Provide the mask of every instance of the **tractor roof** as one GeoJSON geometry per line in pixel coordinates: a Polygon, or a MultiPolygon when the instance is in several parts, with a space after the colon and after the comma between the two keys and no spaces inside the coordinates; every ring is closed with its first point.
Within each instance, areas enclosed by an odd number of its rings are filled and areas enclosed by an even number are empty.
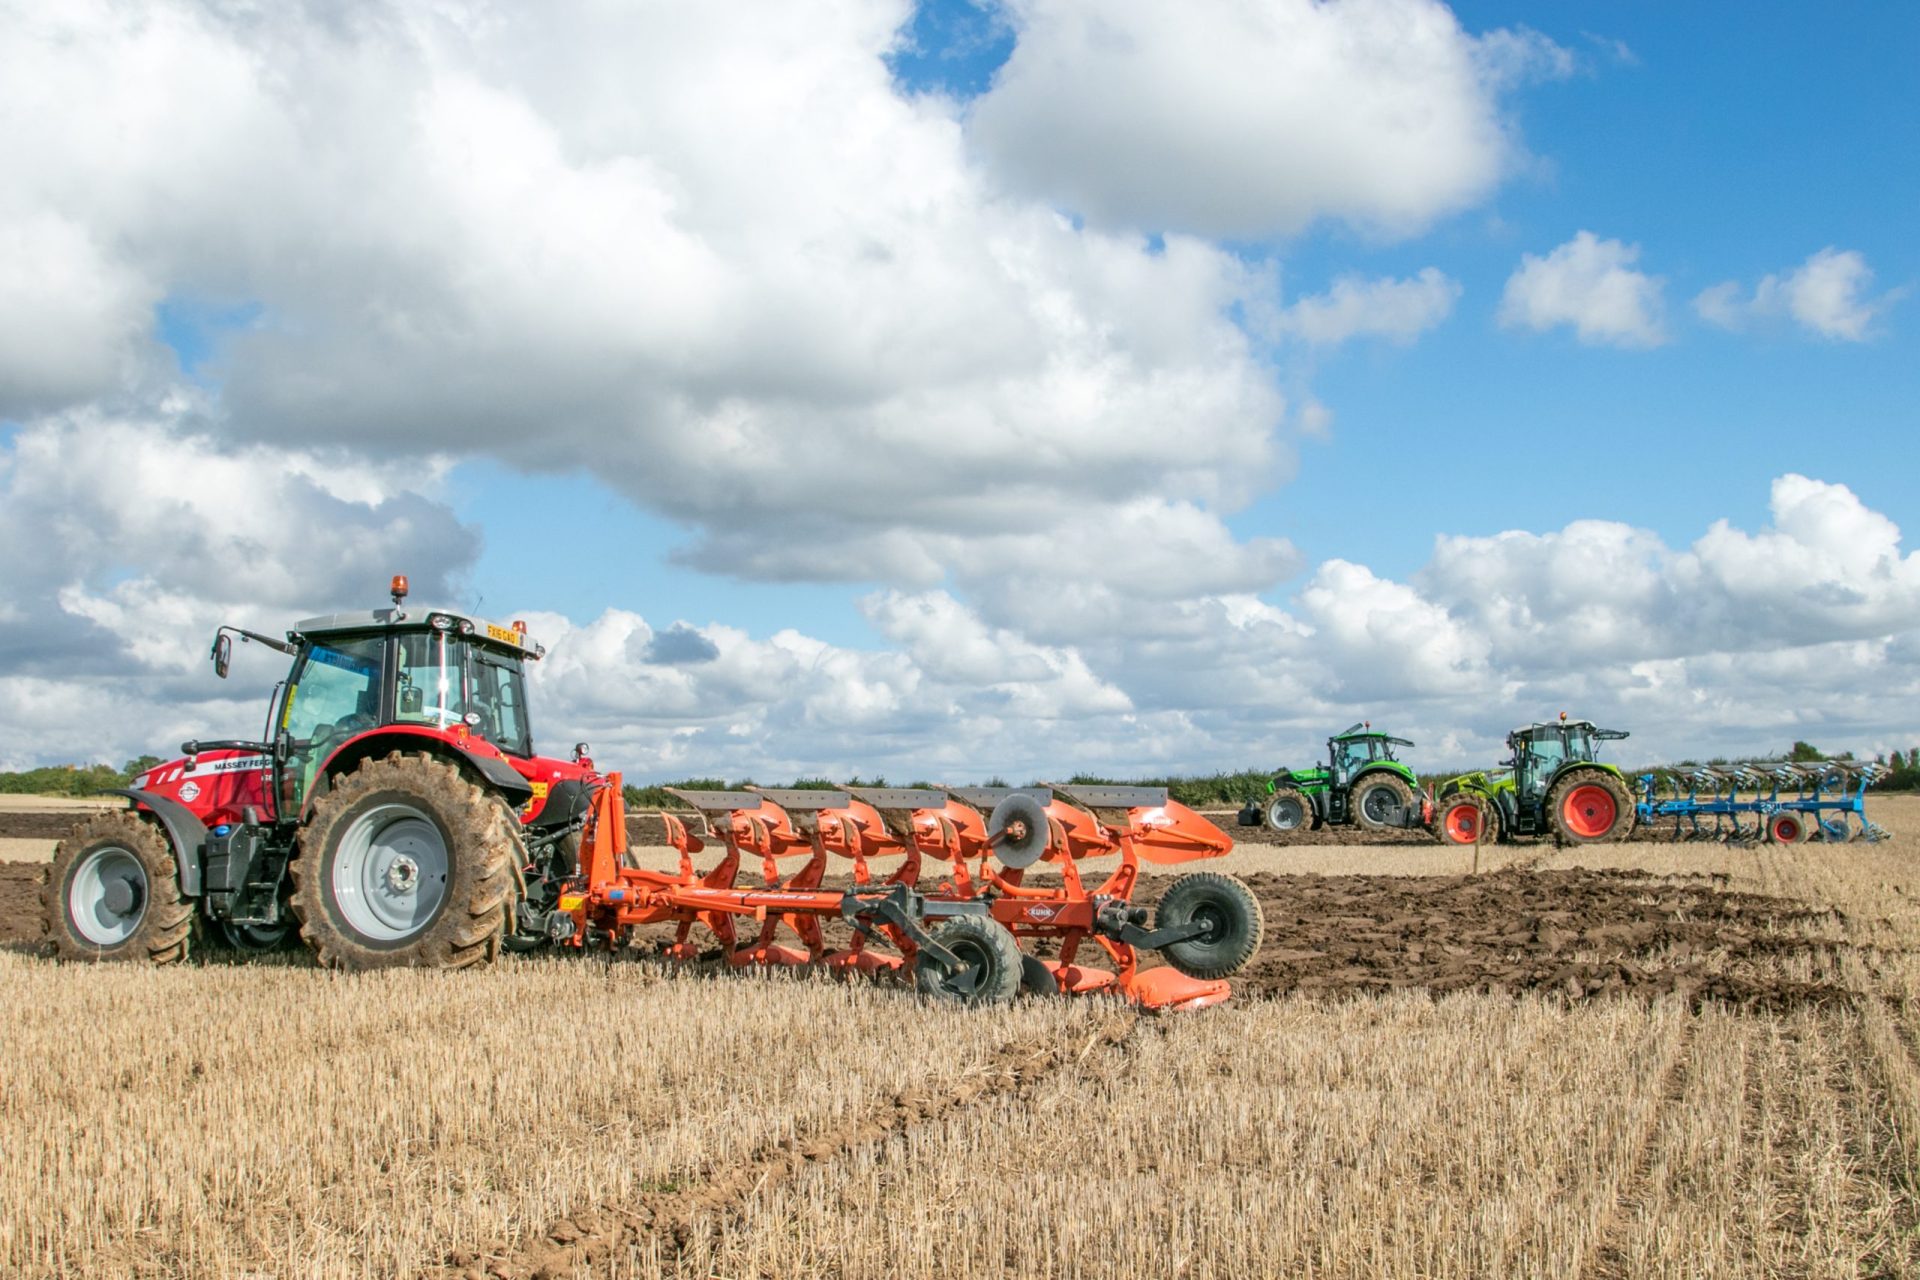
{"type": "Polygon", "coordinates": [[[1411,747],[1417,745],[1409,740],[1391,736],[1383,732],[1371,730],[1368,722],[1357,723],[1346,730],[1333,736],[1329,741],[1338,742],[1363,739],[1375,739],[1399,745],[1411,747]]]}
{"type": "Polygon", "coordinates": [[[1530,738],[1536,736],[1542,731],[1557,731],[1565,729],[1583,729],[1602,739],[1626,738],[1629,731],[1600,729],[1593,721],[1561,719],[1556,721],[1540,722],[1518,727],[1510,732],[1509,738],[1530,738]]]}
{"type": "Polygon", "coordinates": [[[288,631],[289,638],[381,630],[410,631],[446,630],[523,657],[539,658],[545,655],[544,647],[531,640],[524,631],[475,618],[444,608],[391,607],[375,610],[331,614],[301,620],[288,631]]]}

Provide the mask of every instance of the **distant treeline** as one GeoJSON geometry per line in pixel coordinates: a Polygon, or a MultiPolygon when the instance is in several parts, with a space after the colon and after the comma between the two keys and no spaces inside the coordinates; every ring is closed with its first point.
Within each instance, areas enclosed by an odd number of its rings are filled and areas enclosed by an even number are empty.
{"type": "Polygon", "coordinates": [[[16,772],[0,772],[0,793],[77,797],[90,795],[105,789],[126,786],[134,777],[161,762],[158,757],[145,756],[127,762],[119,771],[107,765],[61,765],[16,772]]]}
{"type": "MultiPolygon", "coordinates": [[[[1165,785],[1173,799],[1196,808],[1235,806],[1264,795],[1273,770],[1251,769],[1206,775],[1121,779],[1079,773],[1063,780],[1071,785],[1165,785]]],[[[118,770],[106,765],[61,765],[16,772],[0,772],[0,793],[64,796],[83,796],[123,785],[160,762],[158,757],[145,756],[129,761],[118,770]]],[[[624,788],[627,806],[639,809],[675,808],[679,803],[665,793],[668,787],[696,790],[739,790],[753,784],[753,779],[692,778],[675,782],[624,788]]],[[[1903,752],[1896,750],[1879,760],[1891,769],[1877,790],[1920,790],[1920,745],[1903,752]]],[[[846,785],[881,787],[895,785],[922,788],[936,785],[924,779],[892,784],[884,777],[863,778],[857,775],[844,780],[810,777],[770,785],[799,788],[832,788],[846,785]]],[[[1831,759],[1853,762],[1852,752],[1827,755],[1806,742],[1797,742],[1788,751],[1762,756],[1741,757],[1741,762],[1780,760],[1805,763],[1831,759]]],[[[1725,765],[1735,760],[1718,757],[1704,761],[1682,760],[1675,765],[1725,765]]],[[[1418,774],[1422,786],[1454,777],[1455,773],[1418,774]]],[[[992,778],[984,785],[1008,785],[1004,778],[992,778]]],[[[1630,776],[1647,770],[1626,768],[1630,776]]],[[[1043,780],[1029,780],[1021,785],[1032,785],[1043,780]]]]}
{"type": "MultiPolygon", "coordinates": [[[[1205,775],[1149,778],[1111,778],[1079,773],[1063,780],[1070,785],[1110,785],[1165,786],[1173,799],[1194,808],[1234,807],[1266,795],[1273,769],[1249,769],[1205,775]]],[[[732,781],[714,778],[697,778],[646,786],[626,786],[626,805],[637,810],[684,807],[665,792],[668,787],[687,790],[742,790],[756,782],[751,777],[732,781]]],[[[1824,760],[1855,761],[1851,752],[1829,755],[1804,742],[1797,742],[1789,750],[1768,755],[1675,762],[1662,768],[1697,764],[1718,765],[1769,761],[1816,762],[1824,760]]],[[[1920,790],[1920,746],[1905,752],[1895,751],[1881,760],[1892,772],[1876,786],[1877,790],[1920,790]]],[[[901,786],[924,788],[937,785],[921,779],[900,784],[879,776],[862,779],[859,775],[843,780],[814,777],[763,785],[798,788],[833,788],[843,786],[901,786]]],[[[1437,784],[1463,771],[1417,774],[1421,785],[1437,784]]],[[[1655,766],[1622,769],[1632,777],[1655,766]]],[[[1008,786],[1006,779],[991,778],[983,785],[1008,786]]],[[[1036,785],[1043,781],[1064,781],[1059,778],[1027,781],[1019,785],[1036,785]]]]}

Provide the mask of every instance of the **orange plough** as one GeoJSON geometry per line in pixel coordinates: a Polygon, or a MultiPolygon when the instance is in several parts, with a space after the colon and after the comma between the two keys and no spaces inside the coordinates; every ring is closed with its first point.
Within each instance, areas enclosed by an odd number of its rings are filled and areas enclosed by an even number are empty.
{"type": "Polygon", "coordinates": [[[568,947],[623,946],[638,925],[673,925],[665,956],[692,961],[716,946],[730,966],[806,965],[902,980],[934,997],[969,1004],[998,1003],[1020,994],[1107,994],[1150,1009],[1197,1009],[1220,1003],[1231,995],[1227,978],[1253,958],[1264,930],[1259,903],[1243,882],[1215,872],[1191,873],[1172,879],[1154,912],[1133,903],[1142,860],[1163,866],[1221,857],[1234,847],[1224,832],[1156,787],[750,789],[743,791],[672,791],[696,816],[663,813],[669,843],[680,853],[676,872],[642,869],[629,861],[620,775],[595,792],[577,876],[563,891],[549,931],[568,947]],[[845,942],[829,948],[824,924],[833,919],[849,926],[845,942]],[[1142,969],[1141,952],[1157,952],[1167,964],[1142,969]],[[1096,878],[1091,863],[1117,859],[1096,878]],[[1086,951],[1106,964],[1082,964],[1086,951]],[[696,945],[696,928],[712,942],[696,945]]]}

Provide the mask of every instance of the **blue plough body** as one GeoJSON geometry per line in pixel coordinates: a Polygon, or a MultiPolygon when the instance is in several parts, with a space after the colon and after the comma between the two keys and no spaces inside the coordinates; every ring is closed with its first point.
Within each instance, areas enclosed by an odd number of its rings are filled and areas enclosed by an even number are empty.
{"type": "Polygon", "coordinates": [[[1883,840],[1888,832],[1865,816],[1864,795],[1887,771],[1877,763],[1826,761],[1810,763],[1773,762],[1687,767],[1649,772],[1639,776],[1638,823],[1644,828],[1670,818],[1673,840],[1723,840],[1738,843],[1815,838],[1831,841],[1883,840]]]}

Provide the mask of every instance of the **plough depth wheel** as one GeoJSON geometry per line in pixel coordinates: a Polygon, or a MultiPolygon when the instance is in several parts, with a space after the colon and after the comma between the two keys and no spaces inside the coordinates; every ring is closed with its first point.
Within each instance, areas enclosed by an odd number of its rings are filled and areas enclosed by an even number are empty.
{"type": "Polygon", "coordinates": [[[1250,961],[1259,948],[1265,928],[1260,903],[1247,885],[1234,877],[1218,873],[1200,872],[1180,876],[1168,889],[1156,910],[1155,925],[1157,931],[1199,922],[1207,927],[1199,936],[1164,946],[1161,951],[1171,966],[1192,978],[1219,979],[1237,972],[1250,961]]]}
{"type": "Polygon", "coordinates": [[[936,956],[931,949],[923,949],[915,961],[915,978],[918,989],[936,999],[972,1005],[1003,1003],[1013,1000],[1022,987],[1023,956],[1012,933],[997,921],[983,915],[957,917],[931,932],[932,941],[958,958],[965,967],[955,970],[936,956]]]}
{"type": "Polygon", "coordinates": [[[1767,828],[1768,835],[1776,844],[1792,844],[1807,840],[1809,833],[1809,825],[1804,816],[1796,812],[1781,812],[1776,814],[1768,821],[1767,828]]]}
{"type": "Polygon", "coordinates": [[[1591,843],[1624,836],[1633,824],[1635,809],[1623,783],[1612,775],[1596,770],[1584,770],[1572,774],[1556,784],[1548,798],[1548,813],[1555,828],[1564,839],[1575,843],[1591,843]]]}

